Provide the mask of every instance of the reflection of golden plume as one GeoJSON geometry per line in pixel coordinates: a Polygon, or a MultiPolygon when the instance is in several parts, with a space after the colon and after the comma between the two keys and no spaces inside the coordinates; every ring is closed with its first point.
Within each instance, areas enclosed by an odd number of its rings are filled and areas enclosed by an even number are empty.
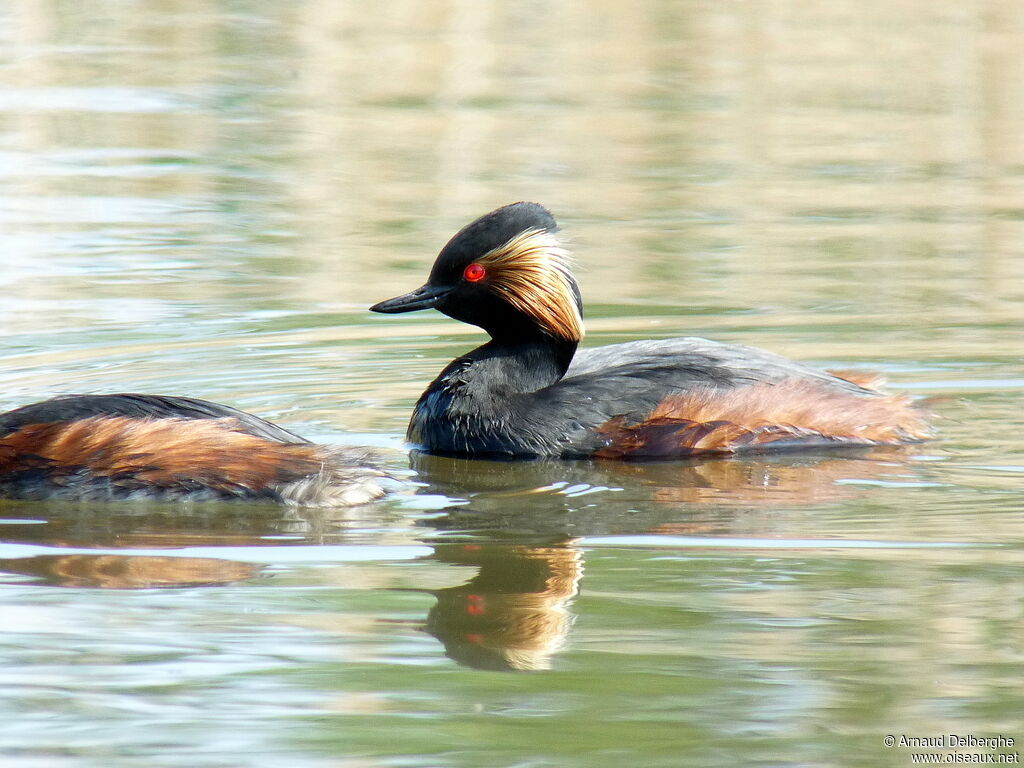
{"type": "Polygon", "coordinates": [[[577,592],[582,566],[579,551],[569,547],[532,547],[468,544],[439,548],[438,559],[481,566],[478,575],[462,586],[435,592],[438,601],[428,617],[426,629],[443,642],[450,657],[467,666],[492,669],[537,670],[550,668],[551,658],[562,646],[573,621],[567,605],[577,592]]]}
{"type": "Polygon", "coordinates": [[[67,555],[50,555],[0,561],[0,570],[37,576],[52,584],[74,587],[94,587],[110,589],[135,589],[169,587],[215,585],[244,580],[255,575],[260,568],[249,564],[210,558],[71,554],[67,555]]]}
{"type": "Polygon", "coordinates": [[[552,232],[532,228],[516,236],[503,245],[490,251],[477,261],[487,270],[489,286],[514,307],[533,319],[545,330],[554,336],[576,342],[581,340],[584,334],[582,319],[573,288],[574,283],[570,269],[570,255],[552,232]]]}

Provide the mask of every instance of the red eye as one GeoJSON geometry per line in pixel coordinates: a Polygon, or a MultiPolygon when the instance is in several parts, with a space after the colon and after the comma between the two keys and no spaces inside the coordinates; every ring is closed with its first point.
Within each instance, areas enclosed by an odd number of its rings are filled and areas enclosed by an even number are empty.
{"type": "Polygon", "coordinates": [[[486,275],[486,271],[484,267],[477,263],[471,263],[465,268],[463,278],[469,282],[477,282],[483,279],[486,275]]]}

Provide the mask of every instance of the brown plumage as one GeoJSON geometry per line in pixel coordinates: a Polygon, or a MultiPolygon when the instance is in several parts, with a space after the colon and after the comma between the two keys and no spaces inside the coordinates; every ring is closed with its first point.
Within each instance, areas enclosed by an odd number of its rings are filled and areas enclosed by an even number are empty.
{"type": "MultiPolygon", "coordinates": [[[[629,424],[621,417],[612,418],[598,430],[608,443],[595,454],[604,458],[629,458],[633,456],[691,456],[735,453],[740,450],[756,450],[757,446],[794,447],[827,443],[857,445],[889,444],[926,439],[931,434],[922,412],[903,395],[861,396],[825,388],[817,381],[792,379],[776,383],[763,382],[728,390],[696,388],[684,394],[668,395],[641,423],[629,424]]],[[[878,377],[859,374],[860,381],[878,383],[878,377]]]]}
{"type": "Polygon", "coordinates": [[[204,419],[172,418],[149,419],[120,416],[95,416],[73,420],[25,424],[0,438],[0,478],[14,478],[35,473],[45,476],[47,485],[71,487],[87,482],[94,488],[103,483],[115,498],[143,491],[151,495],[186,496],[200,491],[211,497],[264,499],[302,504],[361,503],[382,494],[376,484],[360,482],[382,474],[363,467],[357,478],[347,478],[346,458],[333,449],[309,443],[280,443],[243,431],[235,418],[204,419]],[[354,485],[330,491],[334,483],[355,480],[354,485]]]}

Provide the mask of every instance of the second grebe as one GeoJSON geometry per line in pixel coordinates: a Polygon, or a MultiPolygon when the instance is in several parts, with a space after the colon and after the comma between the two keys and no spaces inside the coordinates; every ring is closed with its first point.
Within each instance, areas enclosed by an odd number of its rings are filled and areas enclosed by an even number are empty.
{"type": "Polygon", "coordinates": [[[260,418],[231,407],[192,398],[133,394],[61,396],[0,414],[0,496],[36,499],[60,498],[82,500],[140,499],[171,500],[253,500],[309,506],[343,506],[364,503],[382,495],[385,474],[373,465],[365,451],[317,445],[260,418]]]}
{"type": "Polygon", "coordinates": [[[759,349],[694,338],[639,341],[576,351],[583,334],[581,297],[553,216],[540,204],[521,202],[499,208],[464,227],[440,251],[425,285],[410,293],[378,303],[371,311],[394,314],[433,307],[452,318],[484,328],[492,340],[450,363],[418,399],[408,430],[408,439],[427,452],[463,456],[666,458],[844,445],[894,444],[924,439],[930,435],[923,414],[904,396],[880,393],[873,376],[825,373],[759,349]]]}

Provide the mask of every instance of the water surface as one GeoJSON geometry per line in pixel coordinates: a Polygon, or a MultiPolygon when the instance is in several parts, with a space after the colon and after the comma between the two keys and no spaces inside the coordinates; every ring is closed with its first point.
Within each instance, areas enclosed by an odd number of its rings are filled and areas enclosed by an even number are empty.
{"type": "Polygon", "coordinates": [[[722,3],[693,0],[577,3],[395,2],[384,4],[187,0],[148,3],[11,0],[0,9],[0,408],[60,393],[140,391],[203,397],[248,409],[320,441],[378,447],[406,488],[378,505],[328,512],[249,505],[43,504],[0,500],[0,756],[16,766],[450,766],[909,765],[910,749],[884,747],[885,735],[1002,734],[1024,742],[1024,521],[1024,184],[1023,10],[1013,3],[722,3]],[[821,366],[881,370],[895,389],[930,399],[940,439],[900,450],[699,463],[479,462],[408,456],[401,439],[414,398],[447,361],[480,341],[480,333],[434,314],[370,317],[367,305],[420,284],[438,247],[460,226],[495,205],[534,198],[556,211],[578,257],[590,345],[689,334],[764,347],[821,366]]]}

